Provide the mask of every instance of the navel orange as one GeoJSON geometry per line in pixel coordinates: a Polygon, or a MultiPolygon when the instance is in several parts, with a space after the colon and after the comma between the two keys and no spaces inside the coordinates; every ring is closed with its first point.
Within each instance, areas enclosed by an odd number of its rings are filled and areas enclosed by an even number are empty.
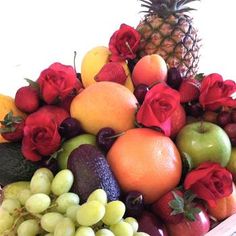
{"type": "Polygon", "coordinates": [[[157,131],[145,128],[135,128],[127,131],[117,139],[109,151],[107,156],[108,162],[123,191],[127,192],[132,191],[140,191],[144,196],[145,203],[151,203],[155,201],[164,194],[178,185],[181,175],[182,167],[180,155],[173,141],[168,137],[157,131]]]}

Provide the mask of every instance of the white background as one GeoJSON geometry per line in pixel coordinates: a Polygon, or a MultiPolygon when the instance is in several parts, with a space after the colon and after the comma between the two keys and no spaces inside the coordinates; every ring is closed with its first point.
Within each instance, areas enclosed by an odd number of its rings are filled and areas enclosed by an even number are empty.
{"type": "MultiPolygon", "coordinates": [[[[76,50],[78,54],[76,62],[77,70],[80,71],[80,67],[81,59],[87,51],[96,46],[102,45],[107,46],[110,37],[114,31],[118,29],[121,23],[125,23],[134,27],[136,27],[141,18],[140,9],[140,2],[136,0],[22,0],[0,0],[0,93],[13,96],[19,87],[28,84],[24,81],[24,77],[36,80],[40,72],[51,64],[57,61],[66,64],[73,65],[73,55],[76,50]]],[[[235,18],[236,0],[203,0],[193,5],[198,7],[198,11],[194,12],[195,25],[198,27],[202,42],[200,66],[199,72],[207,73],[217,72],[223,75],[225,79],[231,79],[236,80],[236,62],[235,57],[236,51],[235,18]]]]}

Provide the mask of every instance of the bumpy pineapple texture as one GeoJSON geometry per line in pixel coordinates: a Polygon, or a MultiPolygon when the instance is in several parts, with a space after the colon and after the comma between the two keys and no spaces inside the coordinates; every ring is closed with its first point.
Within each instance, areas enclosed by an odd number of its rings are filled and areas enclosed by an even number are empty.
{"type": "Polygon", "coordinates": [[[178,68],[182,76],[191,76],[196,74],[198,69],[200,41],[197,34],[197,30],[192,26],[192,18],[187,13],[194,9],[186,6],[186,4],[199,0],[139,0],[143,3],[141,6],[147,9],[143,11],[145,14],[144,20],[140,22],[137,28],[141,35],[141,43],[138,54],[141,57],[148,54],[156,53],[162,56],[166,61],[169,67],[174,67],[178,68]]]}

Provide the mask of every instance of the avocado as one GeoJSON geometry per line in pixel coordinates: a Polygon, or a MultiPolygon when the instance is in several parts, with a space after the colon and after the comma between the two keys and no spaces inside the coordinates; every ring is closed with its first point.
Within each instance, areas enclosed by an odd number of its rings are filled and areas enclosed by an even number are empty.
{"type": "Polygon", "coordinates": [[[74,182],[72,187],[72,191],[79,195],[81,202],[86,202],[87,199],[92,192],[97,189],[103,189],[107,194],[108,201],[111,201],[119,199],[121,193],[120,188],[117,181],[114,176],[104,155],[96,146],[89,144],[82,144],[77,148],[73,150],[69,156],[68,161],[68,167],[72,172],[74,176],[74,182]]]}
{"type": "Polygon", "coordinates": [[[32,162],[25,159],[21,152],[21,145],[20,143],[16,143],[10,142],[12,143],[0,143],[0,185],[5,186],[13,182],[22,181],[29,181],[33,175],[36,170],[40,167],[38,163],[36,162],[32,162]]]}

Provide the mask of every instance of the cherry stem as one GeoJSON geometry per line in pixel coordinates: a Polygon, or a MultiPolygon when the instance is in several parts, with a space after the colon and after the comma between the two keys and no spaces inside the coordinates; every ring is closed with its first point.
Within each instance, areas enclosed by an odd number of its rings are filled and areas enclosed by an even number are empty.
{"type": "Polygon", "coordinates": [[[111,139],[119,137],[125,133],[126,132],[122,132],[108,137],[105,137],[105,139],[111,139]]]}

